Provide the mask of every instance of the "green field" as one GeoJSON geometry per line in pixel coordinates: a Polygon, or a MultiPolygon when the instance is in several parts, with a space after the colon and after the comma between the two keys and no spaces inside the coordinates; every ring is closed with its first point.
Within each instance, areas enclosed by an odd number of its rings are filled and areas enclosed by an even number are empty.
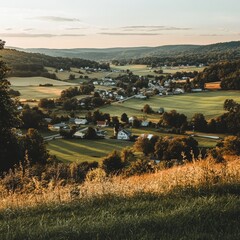
{"type": "Polygon", "coordinates": [[[208,91],[210,92],[194,93],[186,94],[174,96],[154,96],[147,100],[133,99],[128,100],[123,103],[116,103],[100,108],[101,112],[109,113],[113,116],[121,116],[122,113],[127,113],[128,117],[135,116],[142,118],[146,117],[151,120],[158,120],[160,115],[156,114],[147,115],[142,113],[141,110],[145,104],[149,104],[156,112],[161,106],[166,110],[164,111],[176,110],[180,113],[185,114],[189,119],[196,113],[203,113],[207,119],[213,118],[218,116],[224,113],[223,104],[226,99],[233,99],[238,102],[240,102],[240,91],[208,91]]]}
{"type": "Polygon", "coordinates": [[[103,157],[114,150],[120,150],[125,147],[130,146],[133,144],[132,142],[115,140],[110,139],[94,140],[89,140],[77,139],[67,140],[59,139],[48,142],[47,148],[50,150],[50,154],[56,155],[59,160],[66,162],[71,161],[71,162],[76,161],[82,162],[83,161],[99,161],[103,157]]]}
{"type": "Polygon", "coordinates": [[[122,70],[126,71],[127,69],[134,73],[134,74],[142,76],[151,75],[158,75],[153,71],[156,70],[162,69],[164,74],[170,73],[172,74],[177,72],[181,72],[200,71],[198,72],[203,71],[204,68],[201,68],[193,66],[184,67],[180,67],[154,68],[150,68],[146,65],[131,65],[119,66],[111,65],[111,69],[120,71],[122,70]]]}
{"type": "MultiPolygon", "coordinates": [[[[64,162],[69,162],[80,161],[78,162],[87,161],[100,161],[102,157],[103,157],[115,150],[121,151],[124,147],[132,147],[134,143],[129,141],[123,141],[112,139],[90,140],[76,139],[66,140],[62,139],[59,139],[48,142],[47,147],[51,154],[56,156],[60,160],[64,162]]],[[[132,135],[151,134],[156,135],[160,137],[170,136],[175,137],[187,137],[187,135],[181,135],[165,133],[160,132],[150,128],[142,128],[138,129],[131,129],[132,135]]],[[[206,147],[208,148],[215,147],[218,141],[214,139],[198,137],[194,137],[198,142],[200,147],[206,147]]],[[[104,128],[108,132],[108,136],[113,135],[113,128],[104,128]]],[[[219,135],[222,137],[224,135],[219,135]]]]}

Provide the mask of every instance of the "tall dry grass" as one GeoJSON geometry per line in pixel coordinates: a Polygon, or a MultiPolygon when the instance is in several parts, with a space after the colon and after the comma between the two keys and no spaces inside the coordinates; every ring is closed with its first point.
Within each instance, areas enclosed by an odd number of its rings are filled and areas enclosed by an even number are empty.
{"type": "Polygon", "coordinates": [[[121,176],[107,177],[103,171],[99,168],[94,170],[87,175],[86,181],[82,184],[63,184],[62,180],[50,180],[47,184],[40,181],[33,177],[29,179],[28,183],[24,188],[25,191],[17,192],[12,192],[6,189],[5,185],[0,185],[0,209],[13,208],[21,208],[45,204],[67,203],[72,201],[87,200],[96,197],[102,197],[111,195],[124,197],[131,196],[138,194],[146,193],[166,195],[170,193],[182,194],[183,192],[190,191],[197,193],[200,191],[208,191],[208,189],[216,189],[223,186],[227,192],[227,187],[236,187],[239,191],[240,181],[240,158],[235,156],[227,156],[225,162],[216,164],[211,158],[205,160],[201,160],[183,165],[170,168],[171,169],[160,170],[155,173],[138,176],[134,176],[127,178],[121,176]]]}

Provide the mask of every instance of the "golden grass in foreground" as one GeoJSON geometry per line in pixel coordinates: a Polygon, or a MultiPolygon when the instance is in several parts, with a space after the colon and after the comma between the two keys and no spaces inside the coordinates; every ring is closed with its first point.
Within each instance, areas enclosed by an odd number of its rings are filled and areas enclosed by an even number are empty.
{"type": "Polygon", "coordinates": [[[138,194],[147,193],[165,195],[174,192],[178,192],[190,190],[194,189],[197,193],[199,189],[205,189],[223,186],[240,186],[240,158],[235,156],[230,158],[228,155],[226,163],[215,164],[211,159],[203,160],[181,166],[176,166],[170,169],[162,170],[152,174],[147,174],[140,176],[135,176],[128,178],[124,178],[120,176],[111,178],[106,177],[102,170],[100,169],[95,170],[89,174],[86,181],[80,185],[75,184],[63,185],[61,181],[54,180],[47,184],[49,185],[43,187],[44,183],[40,182],[33,178],[24,192],[18,193],[12,193],[7,191],[0,185],[0,209],[24,207],[55,203],[68,203],[74,200],[83,200],[102,197],[110,195],[125,197],[129,197],[138,194]]]}

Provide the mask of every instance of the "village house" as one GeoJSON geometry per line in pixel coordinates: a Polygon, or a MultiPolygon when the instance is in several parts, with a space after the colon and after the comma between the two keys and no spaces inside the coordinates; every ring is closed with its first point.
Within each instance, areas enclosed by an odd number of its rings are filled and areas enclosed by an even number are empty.
{"type": "Polygon", "coordinates": [[[141,126],[144,127],[148,127],[150,123],[150,122],[146,120],[142,120],[144,121],[141,121],[141,126]]]}
{"type": "Polygon", "coordinates": [[[76,118],[74,121],[75,124],[78,125],[85,125],[89,122],[85,119],[80,119],[76,118]]]}
{"type": "Polygon", "coordinates": [[[130,140],[132,134],[130,134],[132,133],[124,129],[123,129],[121,130],[117,133],[117,139],[120,140],[130,140]]]}
{"type": "Polygon", "coordinates": [[[77,138],[81,138],[81,139],[85,138],[85,135],[86,133],[80,130],[78,131],[73,134],[73,137],[77,138]]]}
{"type": "Polygon", "coordinates": [[[108,125],[108,121],[106,120],[104,121],[97,121],[97,126],[100,127],[107,127],[108,125]]]}
{"type": "Polygon", "coordinates": [[[60,131],[62,129],[68,129],[69,127],[66,123],[62,122],[57,124],[51,125],[50,124],[49,129],[53,131],[60,131]]]}

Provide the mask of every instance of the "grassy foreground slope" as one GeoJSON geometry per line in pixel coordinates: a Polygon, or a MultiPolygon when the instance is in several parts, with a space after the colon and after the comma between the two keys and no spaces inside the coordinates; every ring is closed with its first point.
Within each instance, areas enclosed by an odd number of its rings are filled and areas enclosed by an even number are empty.
{"type": "Polygon", "coordinates": [[[240,162],[238,157],[231,157],[225,162],[217,165],[209,159],[196,162],[163,170],[153,174],[149,174],[127,178],[117,177],[109,178],[100,174],[88,179],[81,185],[70,184],[64,185],[56,180],[52,181],[47,185],[31,178],[28,184],[23,192],[6,192],[1,184],[0,207],[0,239],[19,239],[140,239],[225,239],[236,240],[240,238],[240,162]],[[30,181],[35,182],[32,186],[30,181]]]}
{"type": "Polygon", "coordinates": [[[175,196],[160,197],[156,195],[140,195],[128,198],[120,197],[106,197],[106,198],[68,204],[43,206],[37,208],[2,212],[0,214],[1,218],[0,223],[0,235],[2,240],[7,239],[69,239],[215,239],[240,239],[240,200],[238,196],[234,195],[220,196],[221,195],[198,196],[173,197],[175,196]]]}

